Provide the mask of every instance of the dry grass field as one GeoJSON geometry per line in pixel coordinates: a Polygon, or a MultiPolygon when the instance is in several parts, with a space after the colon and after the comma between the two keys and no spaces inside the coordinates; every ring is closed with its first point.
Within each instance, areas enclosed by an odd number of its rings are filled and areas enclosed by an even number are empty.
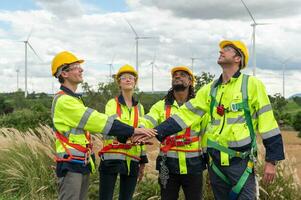
{"type": "MultiPolygon", "coordinates": [[[[282,134],[285,146],[285,151],[288,157],[288,158],[285,159],[292,159],[295,166],[294,166],[297,170],[299,179],[301,180],[301,138],[297,137],[297,132],[295,131],[282,131],[282,134]]],[[[154,145],[148,146],[147,149],[149,159],[150,163],[146,165],[146,170],[147,174],[152,175],[150,176],[158,174],[157,173],[155,169],[155,163],[159,148],[159,143],[155,140],[153,140],[154,145]]]]}

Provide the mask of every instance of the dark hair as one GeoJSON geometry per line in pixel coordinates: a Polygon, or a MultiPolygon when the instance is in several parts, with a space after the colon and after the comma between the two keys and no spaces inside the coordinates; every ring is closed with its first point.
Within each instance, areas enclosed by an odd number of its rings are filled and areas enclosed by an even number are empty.
{"type": "MultiPolygon", "coordinates": [[[[162,99],[165,99],[171,102],[174,100],[174,94],[173,96],[174,92],[174,89],[172,88],[171,87],[168,91],[167,95],[163,97],[165,98],[162,99]]],[[[195,97],[195,93],[194,88],[191,84],[189,87],[189,89],[187,101],[195,97]]]]}
{"type": "MultiPolygon", "coordinates": [[[[70,66],[70,64],[65,64],[60,67],[61,69],[62,67],[61,73],[63,71],[67,71],[70,66]]],[[[61,84],[64,83],[65,80],[64,79],[61,75],[61,74],[57,77],[58,79],[61,84]]],[[[59,72],[56,72],[55,77],[56,75],[56,74],[59,72]]]]}
{"type": "Polygon", "coordinates": [[[64,79],[61,75],[58,77],[58,79],[61,84],[64,83],[65,80],[64,79]]]}

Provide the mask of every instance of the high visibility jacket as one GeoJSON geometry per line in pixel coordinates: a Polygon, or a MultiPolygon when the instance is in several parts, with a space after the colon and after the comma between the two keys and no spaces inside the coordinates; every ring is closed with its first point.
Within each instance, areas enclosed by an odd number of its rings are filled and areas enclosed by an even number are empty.
{"type": "MultiPolygon", "coordinates": [[[[206,117],[196,119],[189,129],[185,129],[179,132],[174,136],[162,142],[161,145],[159,156],[157,160],[157,168],[159,171],[159,162],[165,153],[167,157],[167,164],[170,173],[183,174],[200,173],[203,169],[203,164],[201,161],[202,154],[201,147],[202,137],[201,137],[204,132],[206,124],[206,117]],[[167,144],[171,139],[175,139],[176,144],[171,148],[165,149],[169,151],[165,152],[163,151],[167,144]],[[186,141],[184,139],[193,139],[195,138],[199,139],[188,143],[185,145],[176,145],[186,141]],[[186,134],[189,134],[189,138],[182,138],[180,137],[186,134]],[[181,138],[177,140],[176,137],[181,138]]],[[[165,99],[158,102],[152,106],[148,114],[144,116],[143,125],[148,128],[153,128],[164,121],[168,117],[166,112],[169,106],[170,108],[170,115],[176,114],[180,106],[178,104],[175,100],[171,99],[165,99]]]]}
{"type": "MultiPolygon", "coordinates": [[[[124,162],[114,162],[114,160],[119,160],[126,161],[128,174],[133,167],[130,166],[131,162],[142,163],[147,163],[148,161],[147,159],[145,145],[134,145],[128,140],[126,144],[128,147],[124,148],[125,145],[118,142],[116,137],[106,135],[108,136],[104,136],[104,148],[100,152],[101,157],[102,161],[111,161],[110,168],[113,165],[117,165],[121,163],[124,164],[124,162]],[[107,148],[108,150],[104,149],[111,146],[113,148],[107,148]]],[[[132,99],[133,106],[129,109],[126,104],[122,95],[108,101],[106,105],[105,112],[108,116],[115,118],[128,125],[138,127],[140,123],[140,119],[144,114],[144,110],[143,105],[132,99]]],[[[136,169],[134,171],[138,171],[136,169]]]]}
{"type": "MultiPolygon", "coordinates": [[[[78,145],[86,149],[90,143],[89,139],[87,138],[86,131],[89,131],[95,133],[102,133],[106,136],[111,131],[114,120],[114,117],[109,117],[92,109],[85,106],[82,100],[80,95],[74,93],[66,87],[60,86],[63,91],[55,95],[52,105],[52,115],[54,130],[66,139],[69,143],[73,144],[78,145]]],[[[86,157],[85,153],[84,153],[73,147],[65,143],[58,139],[57,138],[55,143],[56,149],[57,158],[67,158],[70,156],[70,152],[73,156],[80,157],[86,157]]],[[[84,171],[87,172],[87,170],[81,167],[77,167],[76,172],[80,172],[84,171]]],[[[69,165],[66,169],[74,170],[69,165]]],[[[79,164],[78,166],[83,166],[83,164],[79,164]]],[[[63,170],[60,166],[59,170],[63,170]]],[[[125,130],[126,133],[130,130],[125,130]]],[[[69,162],[73,162],[72,160],[69,162]]]]}
{"type": "MultiPolygon", "coordinates": [[[[188,102],[179,109],[178,113],[174,114],[167,123],[172,127],[176,126],[182,129],[186,128],[199,119],[206,113],[210,114],[209,124],[207,127],[205,137],[207,141],[210,140],[215,142],[222,146],[240,151],[250,150],[251,142],[250,132],[247,125],[243,109],[236,109],[235,106],[241,103],[243,99],[241,90],[242,84],[242,76],[239,71],[230,79],[228,83],[222,85],[222,76],[217,80],[210,83],[201,88],[197,93],[196,97],[188,102]],[[212,113],[210,113],[210,107],[212,99],[212,92],[215,88],[216,90],[215,98],[217,103],[213,106],[212,113]],[[218,114],[219,106],[224,106],[223,113],[218,114]]],[[[255,131],[258,131],[263,140],[266,150],[266,160],[269,161],[280,160],[284,159],[283,144],[279,128],[273,114],[272,108],[263,83],[253,76],[249,77],[247,89],[248,105],[252,118],[253,127],[255,131]]],[[[208,148],[208,151],[216,162],[222,165],[229,165],[229,155],[208,148]]],[[[159,133],[172,128],[164,128],[166,124],[162,124],[161,127],[157,127],[159,133]]]]}

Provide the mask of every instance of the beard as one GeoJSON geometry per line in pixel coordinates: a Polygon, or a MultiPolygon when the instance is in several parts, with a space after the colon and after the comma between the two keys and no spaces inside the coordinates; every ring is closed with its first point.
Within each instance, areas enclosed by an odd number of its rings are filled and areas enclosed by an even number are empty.
{"type": "Polygon", "coordinates": [[[184,84],[176,84],[171,87],[176,91],[183,91],[189,86],[185,86],[184,84]]]}

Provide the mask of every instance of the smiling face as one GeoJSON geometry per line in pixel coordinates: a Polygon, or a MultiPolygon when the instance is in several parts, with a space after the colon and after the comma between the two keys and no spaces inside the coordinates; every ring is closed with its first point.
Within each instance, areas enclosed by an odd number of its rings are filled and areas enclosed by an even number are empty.
{"type": "Polygon", "coordinates": [[[75,63],[70,64],[67,68],[62,71],[61,76],[65,79],[63,80],[67,81],[72,84],[78,84],[83,82],[83,78],[82,76],[84,71],[80,63],[77,62],[75,63]]]}
{"type": "Polygon", "coordinates": [[[136,83],[137,78],[132,74],[130,73],[123,73],[118,79],[118,83],[121,90],[134,90],[136,83]]]}

